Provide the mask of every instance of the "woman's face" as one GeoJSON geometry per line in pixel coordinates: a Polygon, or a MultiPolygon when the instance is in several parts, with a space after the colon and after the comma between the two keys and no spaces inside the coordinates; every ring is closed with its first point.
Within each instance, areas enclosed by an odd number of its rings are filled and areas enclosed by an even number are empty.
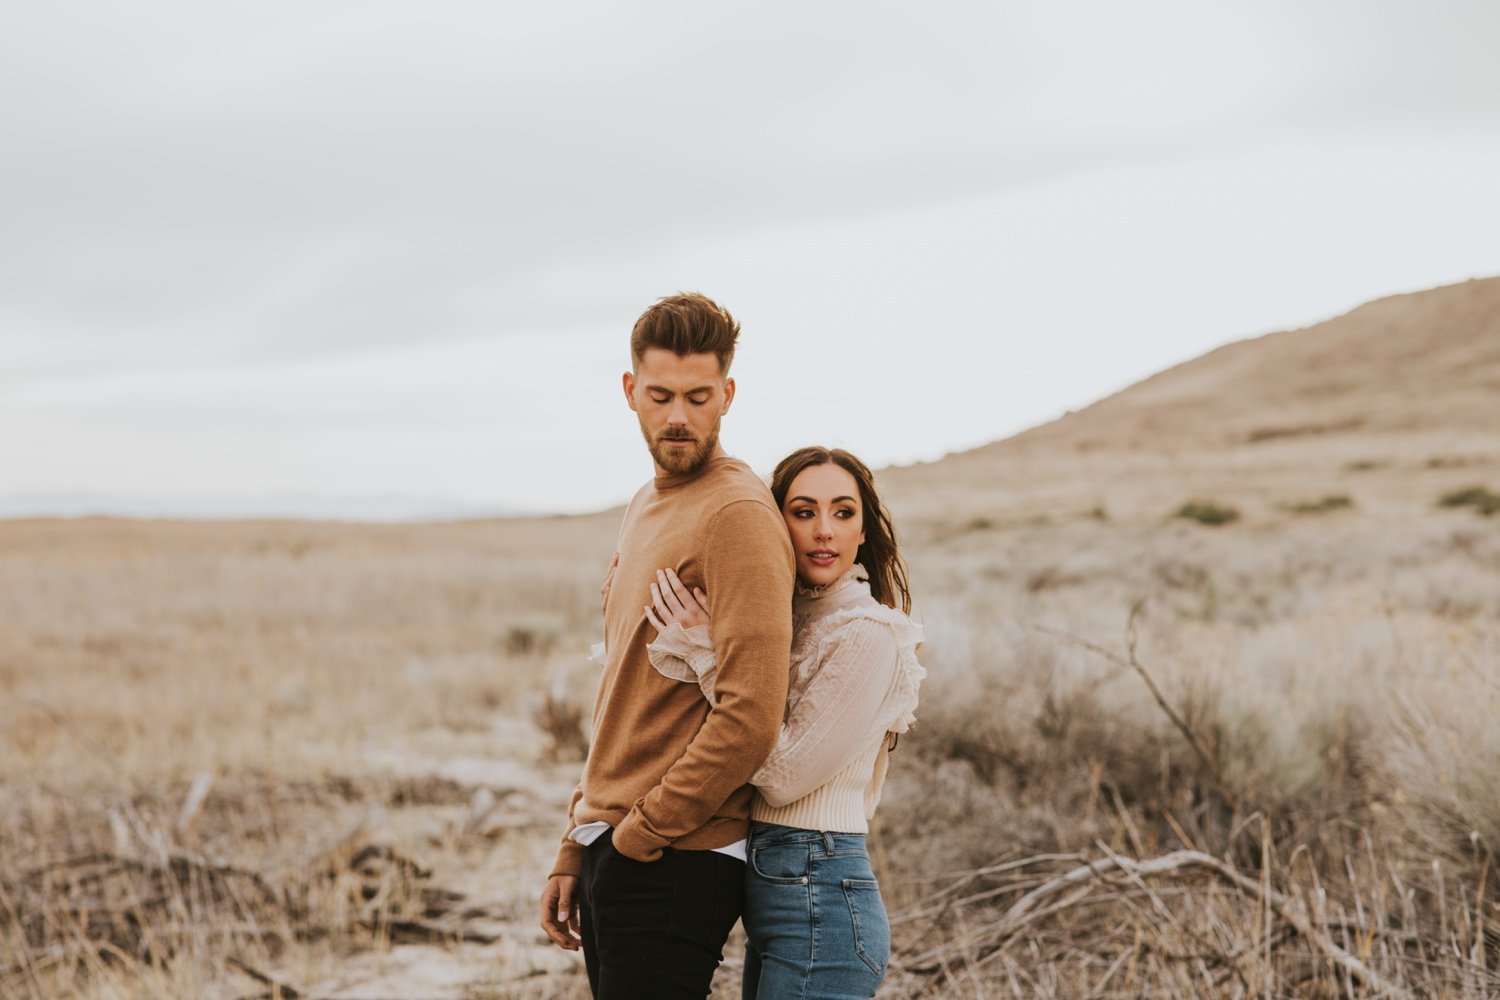
{"type": "Polygon", "coordinates": [[[853,477],[837,464],[828,463],[807,467],[792,480],[782,507],[795,555],[799,580],[807,587],[825,586],[835,581],[854,564],[859,546],[864,542],[863,515],[858,487],[853,477]]]}

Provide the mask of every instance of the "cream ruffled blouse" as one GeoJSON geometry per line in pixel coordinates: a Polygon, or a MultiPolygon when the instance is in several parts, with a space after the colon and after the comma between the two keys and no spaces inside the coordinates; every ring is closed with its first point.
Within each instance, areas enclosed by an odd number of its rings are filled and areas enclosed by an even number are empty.
{"type": "MultiPolygon", "coordinates": [[[[759,793],[751,815],[758,821],[835,832],[865,833],[879,800],[888,764],[888,734],[905,732],[914,721],[920,684],[927,672],[915,657],[924,630],[902,613],[873,599],[865,570],[857,564],[826,588],[799,589],[794,600],[788,703],[776,747],[752,780],[759,793]]],[[[698,685],[712,702],[717,665],[707,625],[686,629],[673,623],[646,647],[653,667],[668,678],[698,685]]]]}

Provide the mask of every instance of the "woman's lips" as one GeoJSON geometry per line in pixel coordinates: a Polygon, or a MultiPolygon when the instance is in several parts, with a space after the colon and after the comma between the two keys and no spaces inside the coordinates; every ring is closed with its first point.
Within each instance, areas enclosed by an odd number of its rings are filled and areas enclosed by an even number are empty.
{"type": "Polygon", "coordinates": [[[836,562],[838,557],[837,553],[822,551],[812,552],[807,554],[807,558],[816,565],[823,566],[831,565],[836,562]]]}

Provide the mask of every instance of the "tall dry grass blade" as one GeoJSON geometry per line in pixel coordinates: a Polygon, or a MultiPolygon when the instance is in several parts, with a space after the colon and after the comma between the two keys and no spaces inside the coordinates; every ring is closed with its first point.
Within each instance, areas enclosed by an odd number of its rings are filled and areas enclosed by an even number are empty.
{"type": "Polygon", "coordinates": [[[1480,873],[1479,881],[1474,894],[1473,910],[1474,914],[1474,941],[1470,957],[1471,964],[1480,969],[1487,968],[1485,949],[1485,930],[1486,926],[1485,907],[1486,888],[1492,860],[1486,853],[1480,873]]]}
{"type": "Polygon", "coordinates": [[[1131,948],[1121,952],[1107,968],[1103,975],[1095,982],[1085,1000],[1093,1000],[1102,996],[1105,988],[1118,972],[1123,967],[1135,957],[1136,948],[1131,948]]]}
{"type": "Polygon", "coordinates": [[[1260,932],[1262,936],[1263,946],[1261,979],[1263,1000],[1271,1000],[1275,981],[1271,956],[1271,946],[1273,922],[1271,906],[1269,900],[1271,889],[1270,881],[1271,869],[1271,838],[1267,818],[1262,814],[1260,819],[1261,831],[1261,855],[1262,887],[1260,932]]]}
{"type": "Polygon", "coordinates": [[[196,824],[213,785],[214,781],[213,774],[201,771],[194,779],[186,795],[176,822],[176,830],[179,836],[190,836],[196,824]]]}

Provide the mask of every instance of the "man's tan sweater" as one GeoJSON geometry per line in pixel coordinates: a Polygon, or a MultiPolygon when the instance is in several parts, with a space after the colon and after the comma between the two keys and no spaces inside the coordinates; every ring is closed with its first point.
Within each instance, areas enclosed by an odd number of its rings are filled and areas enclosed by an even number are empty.
{"type": "MultiPolygon", "coordinates": [[[[658,477],[639,491],[627,508],[620,534],[619,561],[605,607],[606,664],[596,697],[590,753],[569,810],[568,828],[600,820],[614,826],[613,845],[621,854],[642,861],[656,860],[664,847],[710,851],[746,838],[752,790],[747,782],[775,746],[786,704],[795,564],[785,525],[766,486],[742,461],[720,456],[695,473],[658,477]],[[644,615],[657,570],[672,567],[686,586],[706,590],[719,666],[714,702],[706,702],[697,685],[669,679],[651,667],[646,648],[657,632],[644,615]]],[[[580,874],[583,848],[565,835],[552,874],[580,874]]]]}

